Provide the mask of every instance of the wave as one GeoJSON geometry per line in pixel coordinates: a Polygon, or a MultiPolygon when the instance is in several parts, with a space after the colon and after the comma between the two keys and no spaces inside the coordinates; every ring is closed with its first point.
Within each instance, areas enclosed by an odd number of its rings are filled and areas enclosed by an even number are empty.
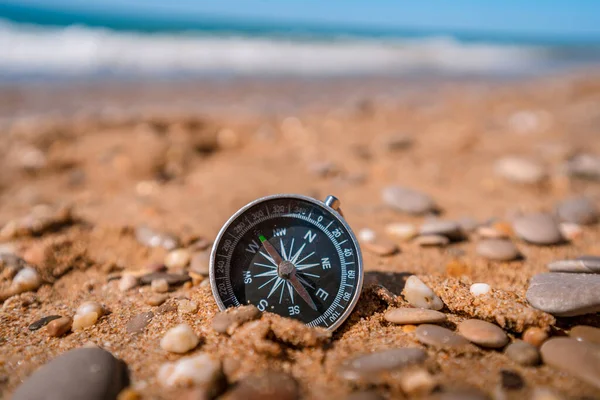
{"type": "Polygon", "coordinates": [[[510,73],[542,68],[552,61],[553,53],[548,47],[529,45],[509,45],[461,42],[450,37],[376,39],[372,38],[340,37],[330,40],[318,40],[303,38],[283,38],[253,37],[237,35],[212,35],[198,32],[154,33],[127,32],[81,26],[47,27],[14,23],[0,20],[0,74],[7,76],[40,75],[61,76],[74,76],[100,74],[148,75],[205,74],[263,75],[278,74],[311,75],[379,73],[399,74],[417,72],[464,73],[510,73]]]}

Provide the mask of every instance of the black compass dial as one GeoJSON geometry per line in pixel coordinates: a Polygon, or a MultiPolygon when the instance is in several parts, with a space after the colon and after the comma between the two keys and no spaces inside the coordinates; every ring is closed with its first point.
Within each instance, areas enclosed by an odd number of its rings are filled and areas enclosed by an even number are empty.
{"type": "Polygon", "coordinates": [[[321,202],[299,196],[278,196],[259,200],[240,210],[223,228],[214,246],[211,261],[211,281],[214,294],[221,308],[254,303],[261,311],[268,311],[300,320],[311,326],[319,326],[332,329],[342,323],[356,302],[362,283],[362,270],[360,253],[353,235],[341,216],[321,202]]]}

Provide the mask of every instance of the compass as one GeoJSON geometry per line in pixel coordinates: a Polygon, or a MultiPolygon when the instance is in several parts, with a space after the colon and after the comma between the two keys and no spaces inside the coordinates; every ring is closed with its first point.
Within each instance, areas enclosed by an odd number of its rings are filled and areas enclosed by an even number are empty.
{"type": "Polygon", "coordinates": [[[317,326],[332,330],[340,326],[354,308],[361,291],[363,279],[362,257],[356,238],[341,214],[338,198],[328,196],[325,203],[303,195],[284,194],[260,198],[248,204],[235,213],[225,224],[219,233],[212,250],[210,265],[210,281],[214,297],[221,310],[253,303],[259,310],[271,312],[301,321],[309,326],[317,326]]]}

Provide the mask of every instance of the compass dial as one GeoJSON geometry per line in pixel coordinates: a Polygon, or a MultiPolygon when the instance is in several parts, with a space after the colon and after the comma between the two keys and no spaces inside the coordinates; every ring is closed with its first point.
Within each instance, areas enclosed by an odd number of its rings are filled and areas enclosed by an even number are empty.
{"type": "Polygon", "coordinates": [[[299,320],[310,326],[318,326],[333,330],[341,324],[352,310],[360,294],[362,283],[362,259],[355,237],[346,222],[336,211],[319,201],[299,195],[275,195],[254,201],[237,212],[224,226],[218,236],[211,255],[210,277],[213,293],[220,309],[254,303],[261,311],[268,311],[299,320]]]}

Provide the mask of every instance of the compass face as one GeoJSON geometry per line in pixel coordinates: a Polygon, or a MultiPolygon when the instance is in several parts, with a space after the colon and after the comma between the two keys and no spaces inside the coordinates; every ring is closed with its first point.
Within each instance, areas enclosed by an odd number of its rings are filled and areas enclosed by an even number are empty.
{"type": "Polygon", "coordinates": [[[318,326],[333,330],[344,321],[356,303],[362,287],[362,258],[355,237],[345,221],[336,211],[319,201],[299,195],[275,195],[254,201],[237,212],[224,226],[218,236],[211,255],[210,279],[214,296],[221,309],[253,303],[261,310],[300,320],[310,326],[318,326]]]}

